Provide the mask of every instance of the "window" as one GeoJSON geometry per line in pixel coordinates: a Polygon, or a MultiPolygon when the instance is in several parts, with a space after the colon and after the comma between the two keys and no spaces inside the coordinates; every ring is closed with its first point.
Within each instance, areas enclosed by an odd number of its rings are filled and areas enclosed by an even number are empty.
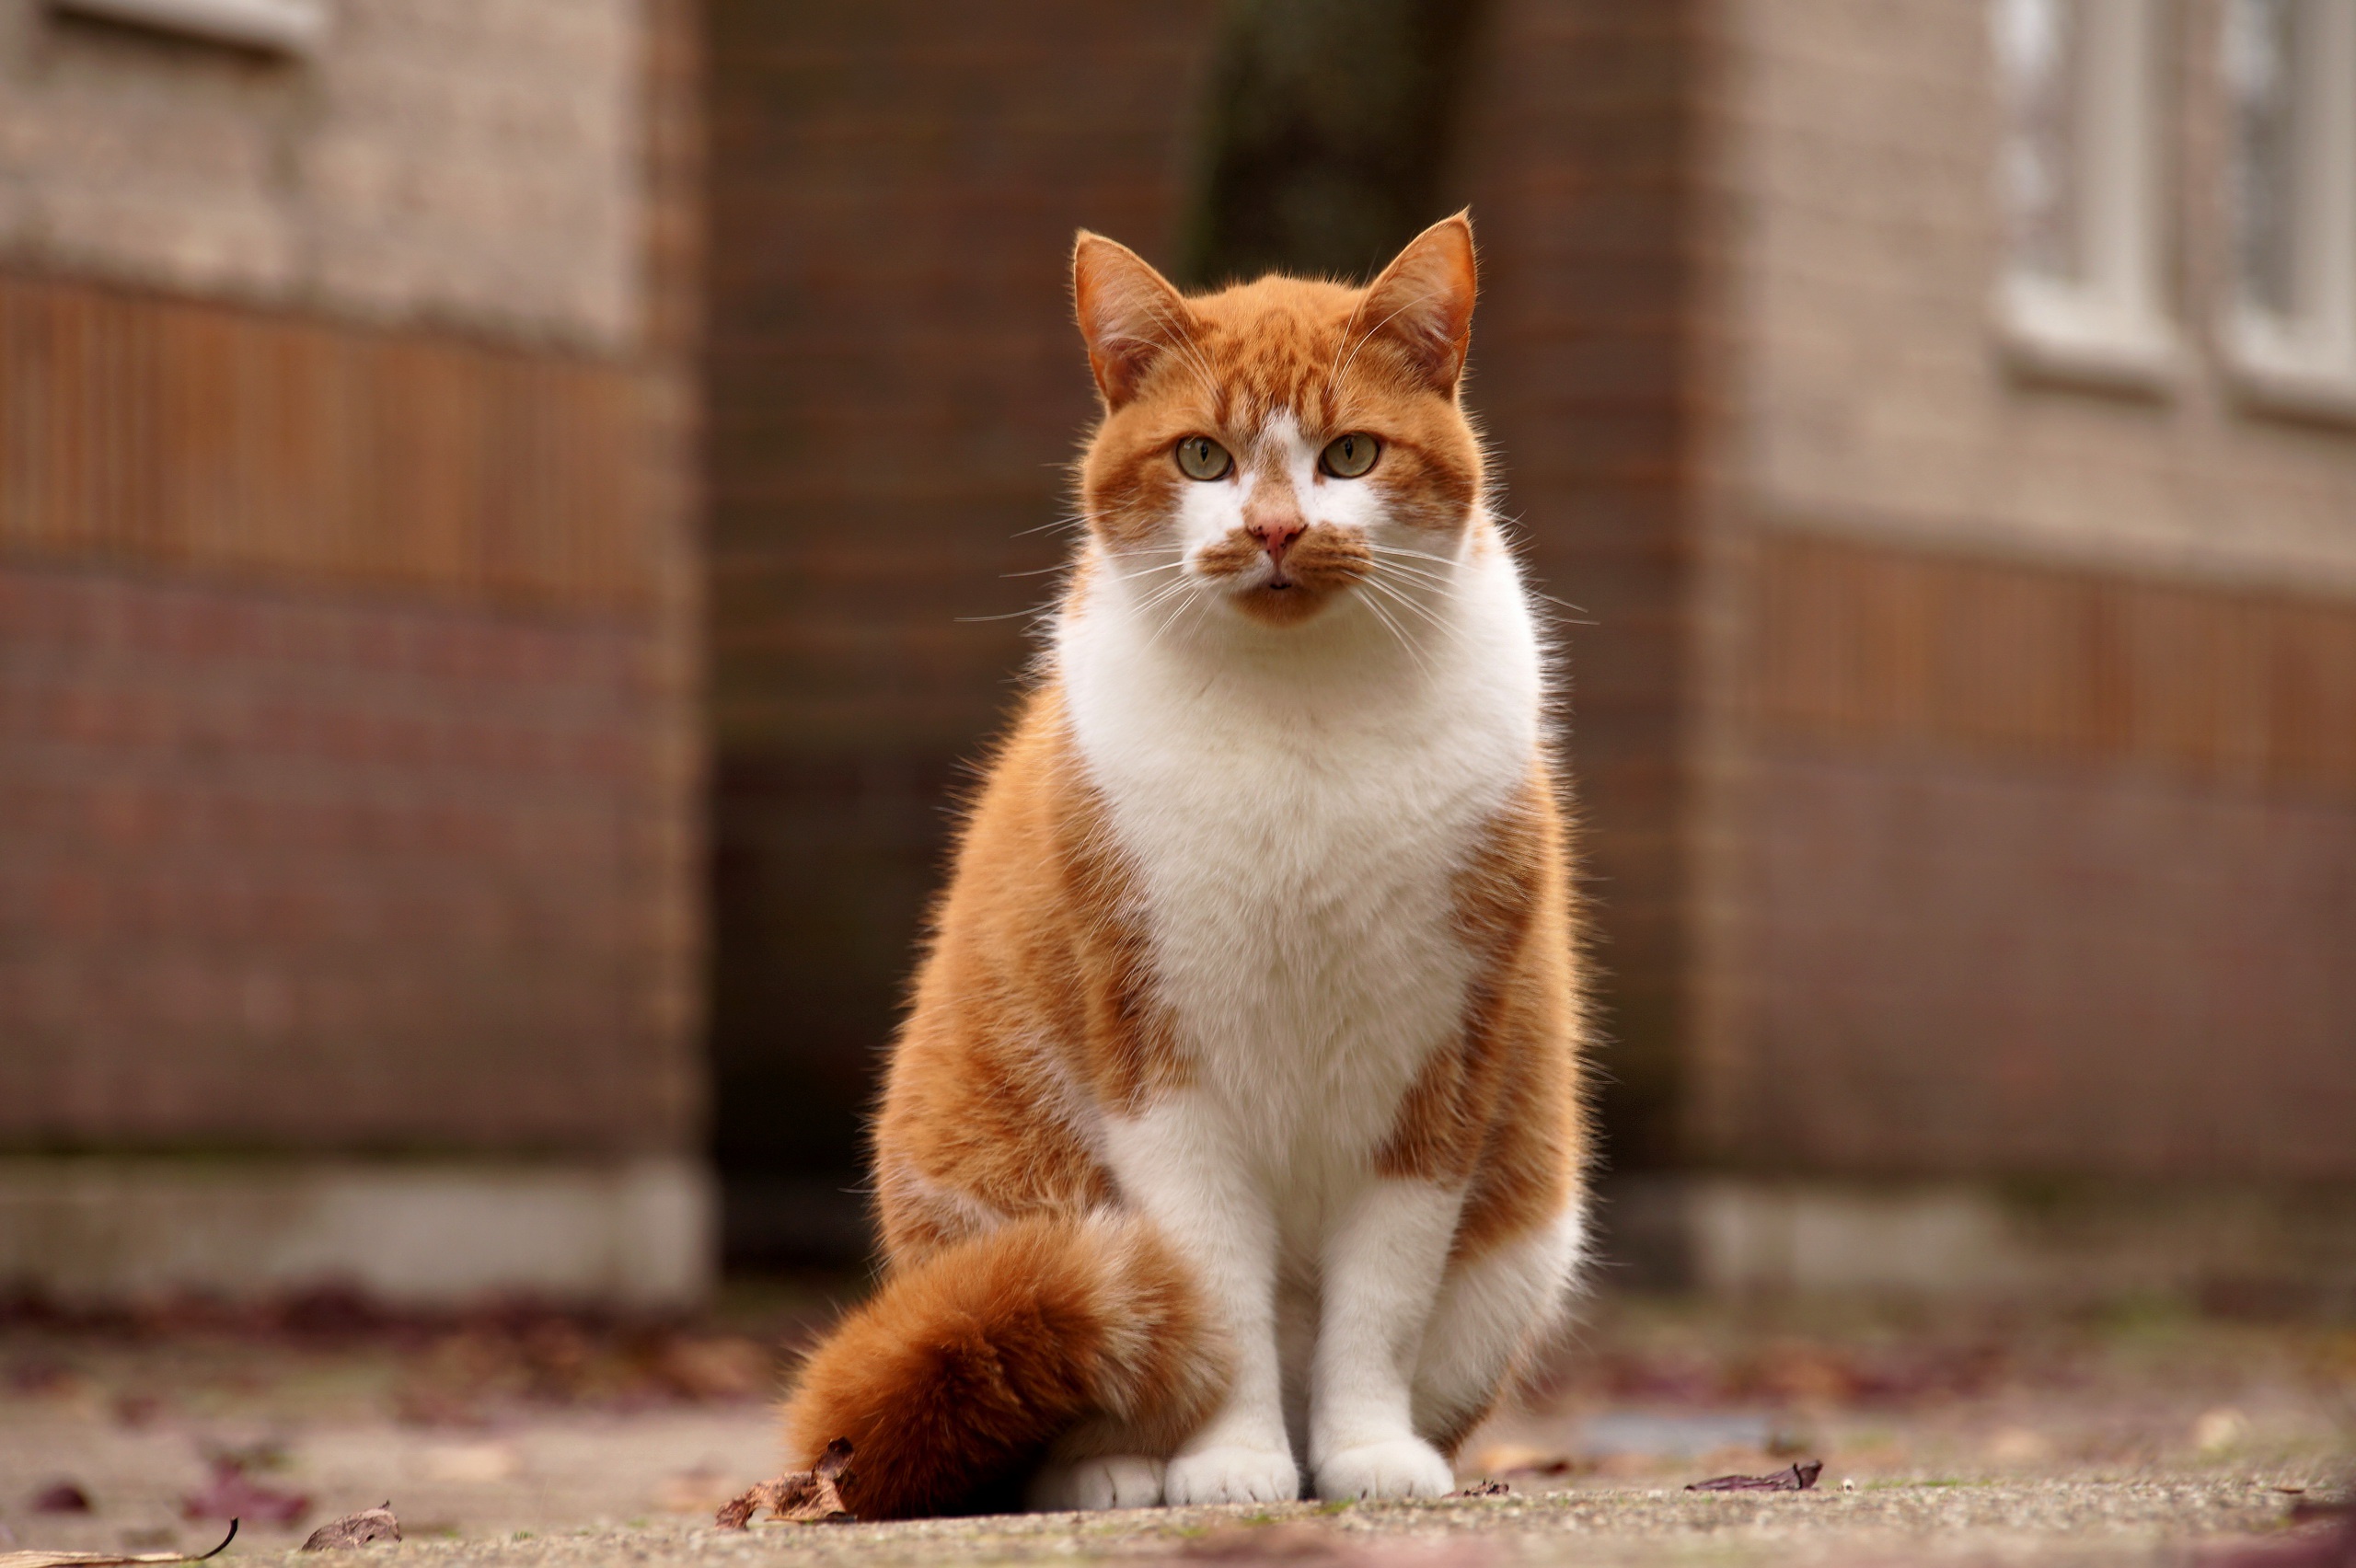
{"type": "Polygon", "coordinates": [[[310,54],[320,45],[327,27],[323,0],[52,0],[54,9],[272,53],[310,54]]]}
{"type": "Polygon", "coordinates": [[[2221,63],[2231,112],[2227,197],[2231,217],[2230,292],[2224,339],[2246,387],[2262,398],[2356,411],[2356,5],[2347,0],[2227,0],[2221,63]]]}
{"type": "Polygon", "coordinates": [[[2171,373],[2177,355],[2164,306],[2159,95],[2160,0],[1992,0],[1992,23],[2005,118],[1997,186],[2007,222],[2007,249],[1997,309],[2009,344],[2032,367],[2132,384],[2157,384],[2171,373]]]}

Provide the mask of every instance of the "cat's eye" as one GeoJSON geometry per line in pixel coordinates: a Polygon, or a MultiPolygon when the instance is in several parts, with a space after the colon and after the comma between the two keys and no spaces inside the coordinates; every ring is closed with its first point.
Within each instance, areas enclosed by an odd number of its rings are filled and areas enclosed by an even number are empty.
{"type": "Polygon", "coordinates": [[[1183,473],[1196,480],[1215,480],[1226,477],[1233,467],[1232,458],[1227,450],[1216,441],[1205,435],[1190,435],[1181,441],[1175,450],[1176,461],[1183,473]]]}
{"type": "Polygon", "coordinates": [[[1319,457],[1320,467],[1330,476],[1345,478],[1361,477],[1372,468],[1380,452],[1380,444],[1374,436],[1362,432],[1351,432],[1337,437],[1324,447],[1319,457]]]}

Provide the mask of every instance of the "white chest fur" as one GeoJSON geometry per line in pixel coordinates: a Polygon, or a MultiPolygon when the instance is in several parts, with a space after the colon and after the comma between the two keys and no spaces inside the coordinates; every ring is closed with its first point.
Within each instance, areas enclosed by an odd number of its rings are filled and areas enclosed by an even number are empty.
{"type": "Polygon", "coordinates": [[[1216,613],[1177,634],[1139,613],[1118,584],[1106,584],[1057,629],[1057,658],[1078,741],[1143,888],[1158,974],[1203,1090],[1257,1176],[1305,1196],[1348,1182],[1381,1140],[1416,1069],[1458,1024],[1471,964],[1450,919],[1454,884],[1485,824],[1525,778],[1541,739],[1543,679],[1537,637],[1509,557],[1494,548],[1457,567],[1455,591],[1428,602],[1438,626],[1392,614],[1418,632],[1413,644],[1351,599],[1298,630],[1264,629],[1216,613]]]}

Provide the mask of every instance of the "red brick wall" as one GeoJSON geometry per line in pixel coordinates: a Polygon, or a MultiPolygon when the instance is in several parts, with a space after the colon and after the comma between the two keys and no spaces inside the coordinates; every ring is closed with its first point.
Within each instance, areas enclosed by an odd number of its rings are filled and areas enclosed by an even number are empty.
{"type": "Polygon", "coordinates": [[[743,1168],[844,1171],[941,861],[954,793],[1010,702],[1029,647],[1019,617],[1050,592],[1046,569],[1063,557],[1064,463],[1093,409],[1086,365],[1068,316],[1068,257],[1076,226],[1110,232],[1167,264],[1212,9],[1087,0],[1025,0],[958,19],[917,0],[845,6],[717,0],[710,7],[712,222],[709,298],[716,869],[715,1043],[723,1159],[743,1168]]]}
{"type": "Polygon", "coordinates": [[[2356,1173],[2356,604],[2270,592],[2167,583],[1771,532],[1760,541],[1749,697],[1753,723],[1739,873],[1749,928],[1740,1049],[1697,1093],[1715,1158],[1774,1170],[2348,1180],[2356,1173]]]}
{"type": "Polygon", "coordinates": [[[664,1003],[676,957],[665,833],[682,804],[665,762],[678,704],[654,629],[594,618],[513,615],[22,561],[0,565],[0,1143],[21,1147],[264,1147],[643,1150],[686,1147],[695,1134],[699,1073],[664,1003]]]}

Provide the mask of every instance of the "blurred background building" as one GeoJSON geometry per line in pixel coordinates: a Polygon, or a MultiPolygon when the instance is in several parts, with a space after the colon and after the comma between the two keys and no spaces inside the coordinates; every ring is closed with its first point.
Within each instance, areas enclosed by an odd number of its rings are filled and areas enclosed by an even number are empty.
{"type": "Polygon", "coordinates": [[[482,6],[387,0],[6,0],[0,4],[0,1272],[71,1295],[194,1286],[239,1293],[346,1279],[397,1297],[514,1287],[663,1301],[699,1293],[710,1274],[700,1032],[701,833],[693,407],[693,17],[685,6],[617,0],[482,6]]]}
{"type": "Polygon", "coordinates": [[[1632,1277],[1736,1288],[1857,1285],[1933,1291],[2143,1290],[2356,1301],[2356,8],[2338,0],[1021,0],[976,21],[933,3],[0,0],[0,1270],[56,1290],[354,1277],[383,1290],[518,1287],[674,1301],[702,1288],[716,1242],[748,1267],[861,1255],[860,1120],[968,770],[1018,689],[1091,398],[1064,292],[1071,230],[1103,229],[1198,285],[1274,266],[1361,274],[1431,218],[1470,202],[1484,259],[1470,398],[1497,445],[1502,502],[1561,617],[1600,982],[1611,1248],[1632,1277]]]}

